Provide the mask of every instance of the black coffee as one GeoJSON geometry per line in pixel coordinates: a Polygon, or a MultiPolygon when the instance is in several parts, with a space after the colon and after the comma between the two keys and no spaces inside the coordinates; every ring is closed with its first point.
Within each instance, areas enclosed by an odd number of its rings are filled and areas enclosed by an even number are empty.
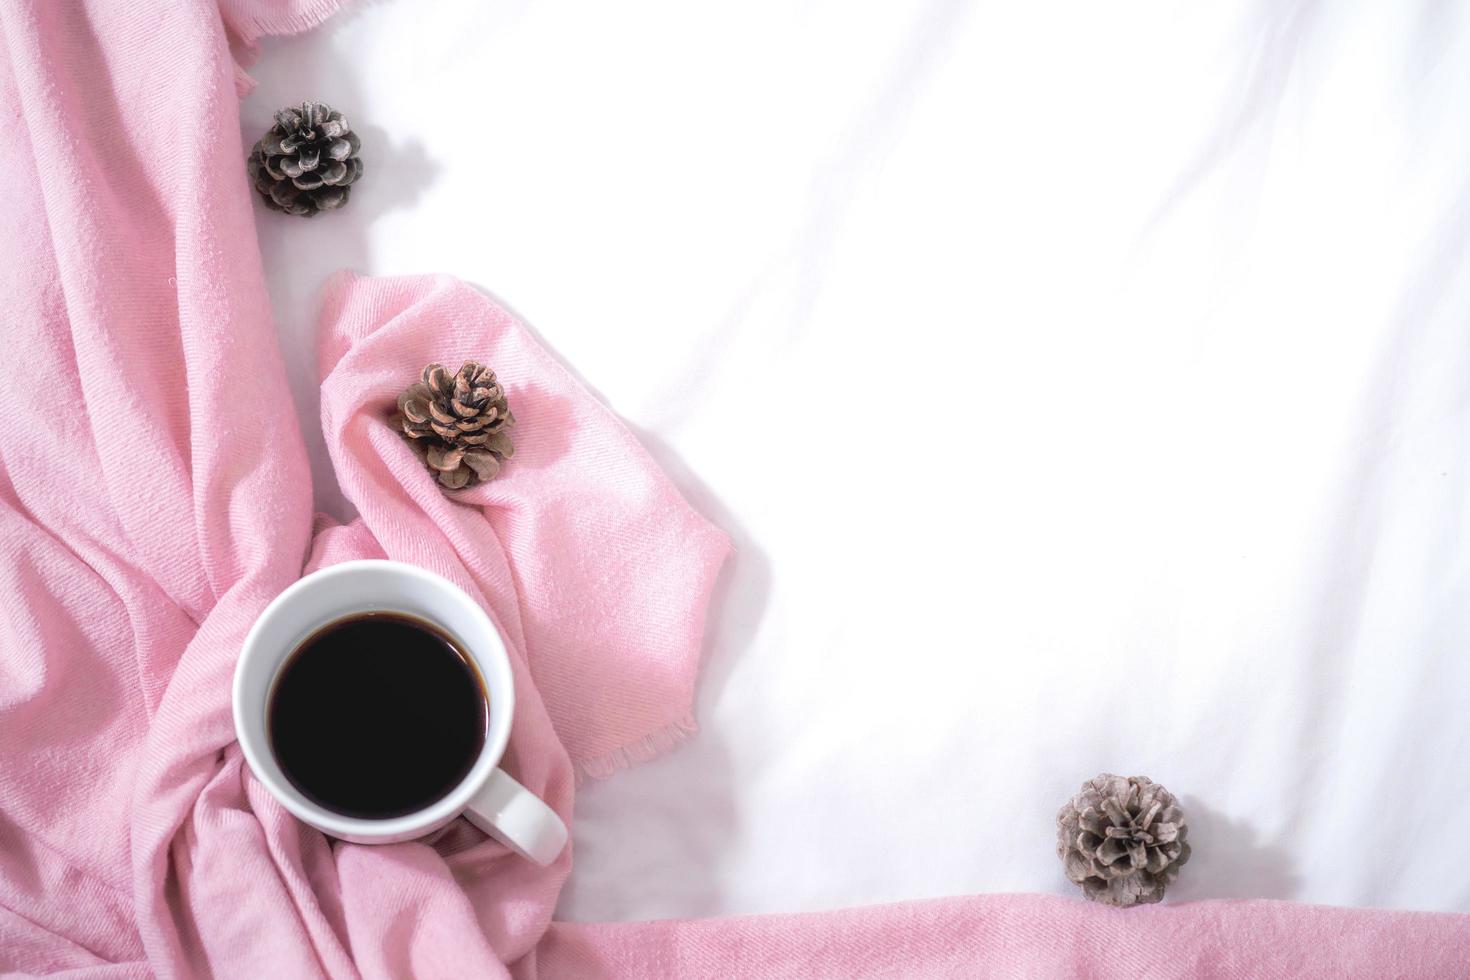
{"type": "Polygon", "coordinates": [[[332,623],[310,636],[291,654],[278,677],[269,702],[267,719],[273,754],[288,780],[307,798],[341,815],[366,818],[385,818],[413,813],[439,800],[464,779],[483,748],[488,718],[487,696],[479,674],[453,640],[426,622],[395,613],[368,613],[332,623]]]}

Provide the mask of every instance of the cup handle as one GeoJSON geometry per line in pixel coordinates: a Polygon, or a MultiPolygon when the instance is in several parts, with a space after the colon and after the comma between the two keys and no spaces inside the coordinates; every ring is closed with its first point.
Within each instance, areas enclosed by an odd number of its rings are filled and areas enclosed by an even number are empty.
{"type": "Polygon", "coordinates": [[[544,802],[503,770],[496,768],[467,804],[464,816],[474,825],[518,854],[542,866],[550,865],[561,852],[567,842],[568,832],[563,820],[544,802]]]}

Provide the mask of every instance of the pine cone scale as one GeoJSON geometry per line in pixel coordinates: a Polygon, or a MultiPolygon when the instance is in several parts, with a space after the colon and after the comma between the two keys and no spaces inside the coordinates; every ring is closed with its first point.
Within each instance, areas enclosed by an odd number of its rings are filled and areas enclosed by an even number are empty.
{"type": "Polygon", "coordinates": [[[427,448],[427,462],[431,468],[441,471],[451,471],[457,469],[464,455],[463,449],[448,449],[435,446],[427,448]]]}
{"type": "Polygon", "coordinates": [[[462,433],[474,433],[486,427],[495,420],[487,413],[479,417],[474,417],[462,418],[458,421],[457,426],[462,433]]]}
{"type": "Polygon", "coordinates": [[[498,473],[501,467],[500,461],[490,452],[480,449],[474,449],[466,452],[464,458],[465,463],[472,469],[481,481],[487,481],[494,478],[498,473]]]}

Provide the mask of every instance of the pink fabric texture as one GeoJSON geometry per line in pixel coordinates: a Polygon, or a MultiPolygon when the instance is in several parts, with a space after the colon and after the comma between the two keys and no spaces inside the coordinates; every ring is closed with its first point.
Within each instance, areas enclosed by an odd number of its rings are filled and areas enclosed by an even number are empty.
{"type": "Polygon", "coordinates": [[[1315,980],[1465,977],[1470,959],[1470,916],[1333,908],[1272,901],[1218,901],[1118,910],[1051,895],[990,895],[904,903],[815,914],[602,925],[555,923],[535,954],[543,975],[559,977],[677,977],[681,978],[778,977],[792,980],[839,977],[849,980],[906,980],[910,978],[1148,978],[1152,980],[1315,980]]]}
{"type": "Polygon", "coordinates": [[[474,289],[448,278],[336,279],[326,289],[321,328],[322,421],[341,485],[362,516],[346,526],[312,514],[309,472],[270,324],[237,125],[238,62],[261,33],[309,27],[332,3],[144,3],[17,0],[0,6],[1,167],[10,180],[0,311],[13,379],[0,388],[0,678],[0,970],[103,977],[810,976],[1445,976],[1463,972],[1470,935],[1467,917],[1322,909],[1276,903],[1204,903],[1121,913],[1059,898],[996,895],[804,916],[610,925],[551,924],[572,851],[548,869],[532,867],[459,820],[429,841],[374,847],[336,843],[292,820],[251,776],[234,741],[228,695],[237,649],[254,616],[303,571],[354,557],[390,556],[441,572],[482,601],[508,639],[521,696],[506,766],[570,820],[577,774],[605,775],[669,746],[686,734],[705,607],[728,541],[687,506],[632,436],[511,317],[474,289]],[[517,410],[516,456],[501,479],[450,501],[383,421],[395,394],[426,361],[473,357],[495,365],[517,410]]]}

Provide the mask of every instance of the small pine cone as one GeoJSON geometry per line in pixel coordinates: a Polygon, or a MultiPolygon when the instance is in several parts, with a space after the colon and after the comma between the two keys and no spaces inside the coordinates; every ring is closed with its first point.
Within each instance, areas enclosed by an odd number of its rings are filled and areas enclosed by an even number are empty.
{"type": "Polygon", "coordinates": [[[484,365],[469,360],[453,376],[440,364],[430,364],[422,371],[421,381],[411,386],[398,397],[398,412],[390,419],[446,489],[458,489],[491,480],[498,474],[504,459],[514,454],[509,432],[515,421],[494,372],[484,365]]]}
{"type": "Polygon", "coordinates": [[[291,214],[310,217],[320,211],[338,209],[347,202],[351,185],[361,177],[363,166],[359,153],[360,141],[342,114],[323,103],[304,102],[299,109],[285,108],[275,114],[276,123],[255,145],[247,161],[247,168],[256,189],[268,207],[291,214]]]}
{"type": "Polygon", "coordinates": [[[1057,851],[1068,879],[1081,886],[1087,899],[1121,907],[1159,902],[1190,855],[1186,823],[1176,798],[1161,786],[1144,777],[1121,777],[1104,773],[1084,783],[1079,793],[1058,811],[1057,851]]]}

